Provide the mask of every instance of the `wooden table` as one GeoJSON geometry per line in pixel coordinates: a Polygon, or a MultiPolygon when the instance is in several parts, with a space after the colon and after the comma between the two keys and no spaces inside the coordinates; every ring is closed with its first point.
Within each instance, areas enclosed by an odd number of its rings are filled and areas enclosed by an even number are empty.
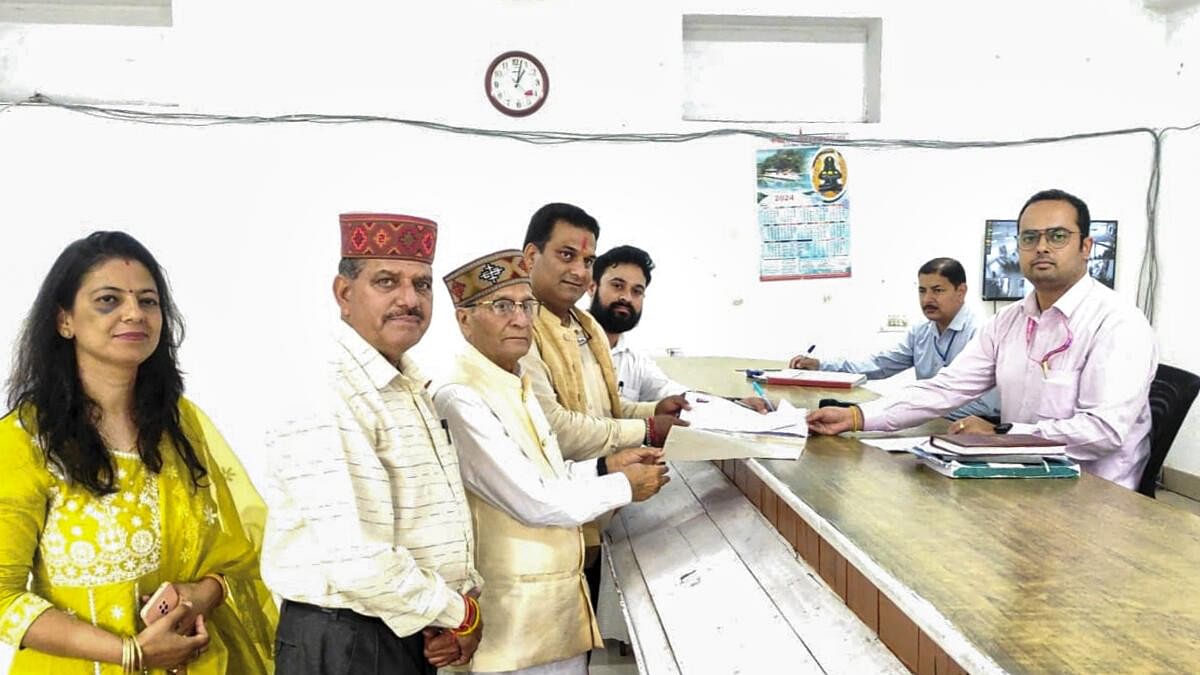
{"type": "MultiPolygon", "coordinates": [[[[1107,672],[1200,672],[1200,518],[1085,473],[1080,479],[1038,480],[951,480],[930,471],[906,455],[891,455],[847,437],[812,437],[798,461],[758,460],[720,462],[726,473],[850,607],[910,669],[920,672],[1107,672]]],[[[658,362],[670,376],[695,388],[726,396],[752,393],[738,367],[770,366],[778,363],[717,358],[663,358],[658,362]]],[[[794,387],[771,387],[768,394],[811,408],[823,397],[862,401],[875,396],[865,389],[833,391],[794,387]]]]}

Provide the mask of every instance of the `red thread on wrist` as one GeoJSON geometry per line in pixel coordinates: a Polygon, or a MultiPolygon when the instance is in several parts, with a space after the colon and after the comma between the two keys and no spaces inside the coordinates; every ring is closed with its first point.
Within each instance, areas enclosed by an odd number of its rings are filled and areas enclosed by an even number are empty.
{"type": "Polygon", "coordinates": [[[471,625],[472,621],[472,607],[469,596],[463,595],[462,597],[464,604],[464,618],[462,623],[453,631],[457,633],[466,630],[467,627],[471,625]]]}

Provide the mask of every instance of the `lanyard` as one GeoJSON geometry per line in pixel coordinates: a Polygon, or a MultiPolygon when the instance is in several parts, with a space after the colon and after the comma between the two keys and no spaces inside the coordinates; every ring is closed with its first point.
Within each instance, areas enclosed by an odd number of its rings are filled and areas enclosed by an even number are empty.
{"type": "MultiPolygon", "coordinates": [[[[1066,326],[1067,334],[1066,340],[1059,346],[1045,353],[1040,360],[1040,364],[1043,371],[1044,377],[1048,377],[1049,371],[1049,361],[1051,357],[1066,351],[1071,345],[1073,341],[1073,335],[1068,325],[1066,326]]],[[[1034,334],[1037,328],[1037,324],[1032,317],[1027,318],[1026,335],[1027,350],[1032,343],[1034,334]]]]}
{"type": "MultiPolygon", "coordinates": [[[[947,357],[948,357],[952,349],[955,340],[959,331],[954,331],[944,353],[938,347],[938,336],[935,335],[933,344],[934,344],[935,351],[941,359],[943,365],[948,365],[947,357]]],[[[947,330],[952,330],[948,328],[947,330]]]]}

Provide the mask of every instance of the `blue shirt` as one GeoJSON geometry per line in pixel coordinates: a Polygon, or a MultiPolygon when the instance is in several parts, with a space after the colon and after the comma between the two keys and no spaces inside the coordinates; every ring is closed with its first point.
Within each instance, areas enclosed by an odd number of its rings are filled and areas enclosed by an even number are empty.
{"type": "MultiPolygon", "coordinates": [[[[910,368],[915,368],[916,380],[930,379],[955,359],[986,321],[965,304],[959,311],[943,333],[939,335],[936,322],[930,321],[912,327],[900,343],[861,360],[841,359],[821,360],[820,370],[860,373],[871,379],[884,379],[910,368]]],[[[999,416],[999,395],[994,388],[983,395],[944,416],[953,420],[968,416],[999,416]]]]}

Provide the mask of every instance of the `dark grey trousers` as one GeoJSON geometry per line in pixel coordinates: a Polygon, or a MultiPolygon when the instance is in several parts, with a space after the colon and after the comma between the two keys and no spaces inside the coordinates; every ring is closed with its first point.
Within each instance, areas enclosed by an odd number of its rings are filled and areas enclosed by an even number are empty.
{"type": "Polygon", "coordinates": [[[276,675],[436,675],[437,670],[423,657],[424,641],[420,632],[406,637],[397,637],[380,618],[363,616],[347,609],[330,609],[284,600],[276,638],[276,675]]]}

